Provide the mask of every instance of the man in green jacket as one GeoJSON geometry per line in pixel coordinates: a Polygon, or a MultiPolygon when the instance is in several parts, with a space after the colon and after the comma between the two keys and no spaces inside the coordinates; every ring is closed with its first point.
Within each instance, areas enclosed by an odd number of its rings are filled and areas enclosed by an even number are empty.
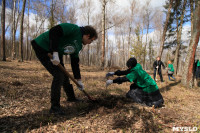
{"type": "Polygon", "coordinates": [[[43,33],[33,40],[31,43],[34,50],[38,59],[39,59],[41,63],[53,77],[53,79],[51,87],[51,104],[50,113],[62,115],[65,113],[61,110],[60,104],[60,100],[61,86],[63,86],[64,90],[66,93],[69,102],[76,102],[77,100],[75,96],[72,84],[70,84],[69,78],[63,74],[63,73],[59,68],[57,65],[60,63],[63,67],[64,66],[63,61],[63,55],[70,55],[71,63],[71,65],[74,77],[82,87],[79,87],[80,91],[84,89],[83,83],[82,85],[80,70],[79,65],[79,53],[83,46],[92,43],[93,40],[97,39],[97,34],[96,30],[92,27],[90,26],[80,27],[74,24],[66,23],[62,23],[52,28],[48,31],[43,33]],[[51,60],[48,56],[48,52],[53,54],[53,58],[51,60]]]}
{"type": "Polygon", "coordinates": [[[137,64],[137,60],[133,57],[128,60],[126,64],[128,68],[128,69],[124,71],[118,70],[115,72],[110,72],[106,74],[106,78],[107,77],[115,75],[120,76],[124,75],[126,76],[116,78],[113,80],[107,80],[106,82],[106,86],[107,86],[113,83],[117,83],[120,84],[124,82],[133,82],[130,87],[130,91],[126,94],[127,98],[131,98],[134,102],[138,103],[145,104],[148,106],[153,106],[157,107],[161,106],[164,102],[162,95],[161,95],[157,85],[155,81],[151,78],[149,74],[145,73],[147,72],[143,70],[141,65],[138,62],[137,64]]]}

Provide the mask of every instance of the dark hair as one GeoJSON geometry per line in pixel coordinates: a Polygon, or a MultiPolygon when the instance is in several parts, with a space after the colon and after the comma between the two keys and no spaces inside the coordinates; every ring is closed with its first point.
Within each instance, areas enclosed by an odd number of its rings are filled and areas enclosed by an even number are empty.
{"type": "Polygon", "coordinates": [[[89,34],[90,35],[90,39],[94,37],[97,39],[98,37],[96,30],[91,26],[89,24],[88,26],[80,27],[81,31],[82,31],[83,35],[88,35],[89,34]]]}
{"type": "Polygon", "coordinates": [[[133,57],[129,59],[126,64],[128,68],[131,67],[132,68],[136,66],[137,62],[136,58],[133,57]]]}

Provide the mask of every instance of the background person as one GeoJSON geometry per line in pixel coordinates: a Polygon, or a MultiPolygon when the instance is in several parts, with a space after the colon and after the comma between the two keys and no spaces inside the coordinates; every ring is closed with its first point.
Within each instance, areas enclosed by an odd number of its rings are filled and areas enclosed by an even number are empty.
{"type": "Polygon", "coordinates": [[[175,77],[173,77],[174,72],[174,68],[173,65],[169,59],[168,64],[168,72],[167,70],[169,80],[171,81],[170,77],[172,77],[175,81],[175,77]]]}
{"type": "Polygon", "coordinates": [[[159,56],[158,56],[156,61],[153,63],[154,73],[154,79],[155,81],[156,73],[157,71],[160,76],[161,83],[162,82],[164,82],[162,75],[162,72],[161,67],[162,65],[165,70],[165,66],[162,61],[161,61],[159,56]]]}

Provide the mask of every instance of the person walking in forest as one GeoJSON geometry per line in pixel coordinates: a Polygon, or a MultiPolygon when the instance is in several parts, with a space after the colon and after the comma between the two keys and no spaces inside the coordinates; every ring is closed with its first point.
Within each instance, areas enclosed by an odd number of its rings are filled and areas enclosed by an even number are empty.
{"type": "Polygon", "coordinates": [[[156,61],[153,63],[154,73],[154,80],[157,81],[155,80],[157,71],[160,76],[161,83],[162,82],[164,82],[162,75],[161,67],[162,65],[165,70],[165,66],[161,60],[159,56],[158,56],[156,61]]]}
{"type": "Polygon", "coordinates": [[[134,57],[133,57],[129,59],[126,64],[128,68],[128,69],[124,71],[118,70],[114,72],[108,72],[106,75],[107,79],[109,76],[118,75],[116,76],[122,76],[122,77],[118,77],[113,80],[107,80],[106,82],[106,86],[108,86],[112,84],[112,83],[116,83],[120,84],[124,82],[132,82],[134,83],[130,85],[130,89],[126,95],[127,98],[131,98],[134,102],[147,105],[148,106],[160,107],[163,105],[164,101],[162,96],[156,83],[147,72],[142,69],[142,67],[137,61],[134,57]],[[124,76],[121,75],[126,75],[124,76]]]}
{"type": "Polygon", "coordinates": [[[171,81],[170,77],[172,77],[175,81],[175,77],[173,77],[174,72],[174,68],[173,65],[169,59],[168,64],[168,72],[167,70],[169,80],[171,81]]]}
{"type": "Polygon", "coordinates": [[[75,102],[79,100],[75,97],[75,96],[72,84],[70,84],[69,78],[61,71],[57,65],[60,63],[64,68],[63,57],[63,55],[70,55],[72,71],[73,71],[74,78],[77,80],[81,87],[77,87],[81,90],[85,89],[81,80],[81,77],[79,65],[79,53],[83,46],[84,45],[91,44],[98,37],[96,31],[92,26],[88,26],[80,27],[74,24],[67,23],[63,23],[53,27],[48,31],[43,33],[33,40],[31,42],[33,48],[37,57],[41,63],[53,77],[53,80],[51,86],[51,104],[50,113],[54,114],[63,115],[64,113],[61,108],[60,105],[60,100],[61,86],[63,86],[65,92],[68,98],[67,101],[71,102],[75,102]],[[48,56],[48,53],[52,53],[53,57],[51,60],[48,56]]]}

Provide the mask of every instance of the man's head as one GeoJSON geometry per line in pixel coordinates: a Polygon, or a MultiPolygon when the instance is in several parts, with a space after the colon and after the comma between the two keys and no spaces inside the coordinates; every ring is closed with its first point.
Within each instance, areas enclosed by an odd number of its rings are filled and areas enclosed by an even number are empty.
{"type": "Polygon", "coordinates": [[[132,68],[136,66],[137,62],[137,60],[133,57],[129,59],[126,64],[128,68],[132,68]]]}
{"type": "Polygon", "coordinates": [[[82,41],[83,45],[86,45],[91,43],[98,38],[98,36],[96,30],[91,26],[83,26],[85,27],[81,27],[81,29],[83,36],[82,41]]]}
{"type": "Polygon", "coordinates": [[[158,62],[160,60],[160,56],[158,56],[157,59],[158,62]]]}

